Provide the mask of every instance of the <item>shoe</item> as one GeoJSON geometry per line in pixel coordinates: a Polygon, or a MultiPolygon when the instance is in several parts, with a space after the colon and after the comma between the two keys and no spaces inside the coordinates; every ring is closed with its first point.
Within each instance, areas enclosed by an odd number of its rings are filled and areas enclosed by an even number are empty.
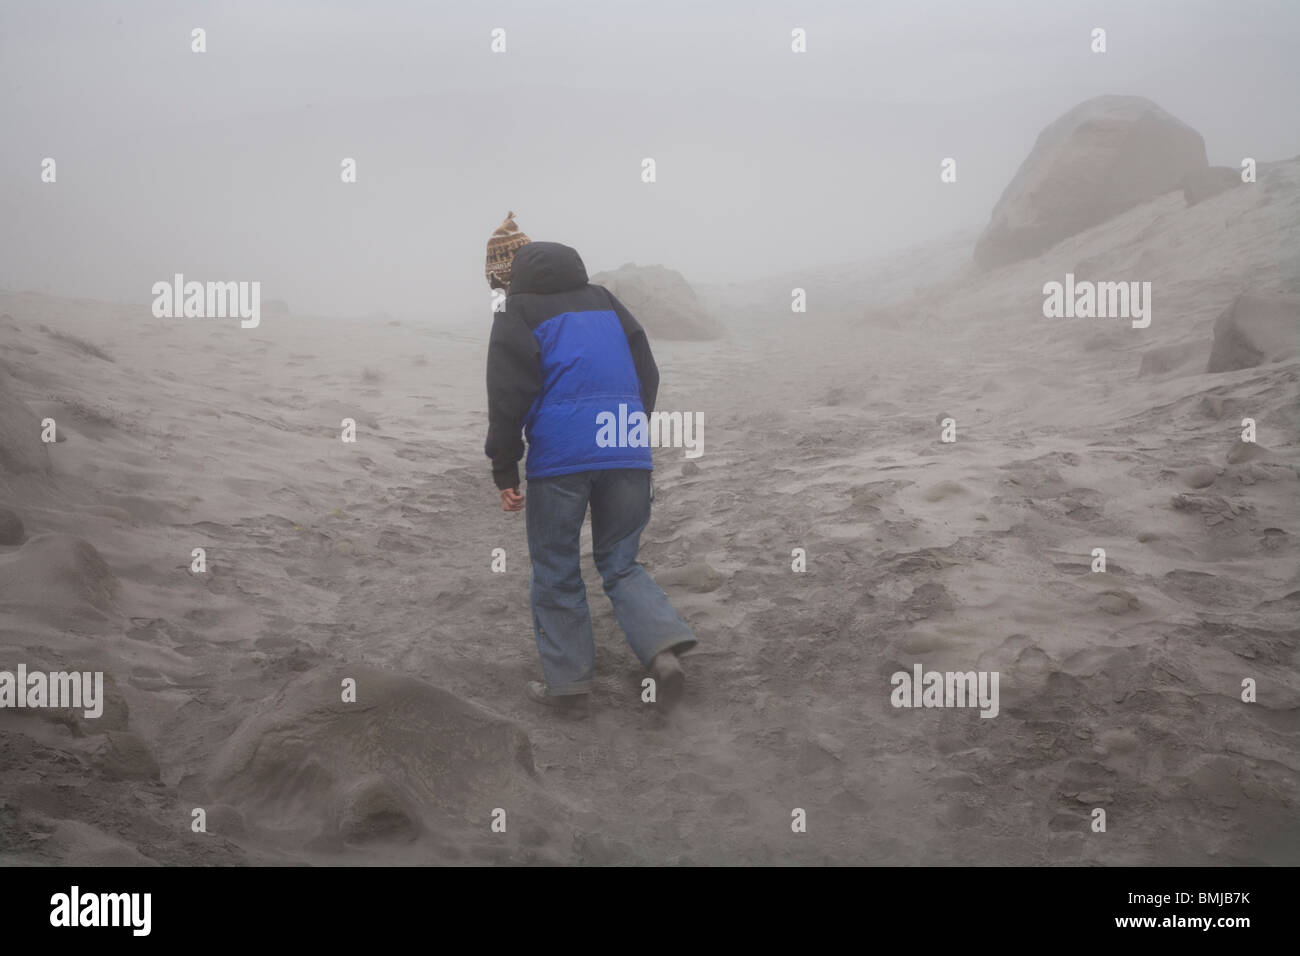
{"type": "Polygon", "coordinates": [[[550,695],[544,683],[540,681],[532,681],[527,684],[526,691],[528,698],[548,708],[569,716],[586,716],[588,711],[590,694],[584,693],[565,695],[550,695]]]}
{"type": "Polygon", "coordinates": [[[684,689],[685,675],[684,670],[678,657],[672,650],[665,650],[656,655],[651,664],[650,671],[656,686],[656,701],[665,706],[671,706],[679,700],[684,689]]]}

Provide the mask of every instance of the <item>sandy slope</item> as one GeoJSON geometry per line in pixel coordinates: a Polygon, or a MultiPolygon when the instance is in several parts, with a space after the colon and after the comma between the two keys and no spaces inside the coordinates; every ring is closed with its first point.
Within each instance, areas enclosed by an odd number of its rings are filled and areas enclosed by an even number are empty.
{"type": "MultiPolygon", "coordinates": [[[[0,711],[0,860],[10,863],[471,862],[1300,863],[1297,756],[1300,733],[1297,360],[1227,374],[1203,374],[1214,318],[1238,291],[1300,293],[1300,163],[1269,168],[1261,182],[1187,209],[1173,193],[1064,243],[1042,258],[982,276],[963,271],[904,303],[880,304],[864,281],[857,302],[775,320],[790,296],[767,283],[722,292],[733,338],[721,343],[659,343],[663,408],[705,412],[705,455],[688,474],[680,449],[657,451],[657,502],[642,556],[700,635],[685,703],[667,718],[639,701],[639,674],[587,561],[600,670],[593,717],[573,723],[535,712],[520,691],[537,670],[527,610],[528,567],[521,517],[500,512],[481,451],[486,321],[452,334],[404,325],[268,316],[256,331],[223,321],[153,320],[146,309],[18,294],[0,295],[5,387],[67,436],[48,450],[54,475],[0,476],[0,501],[26,522],[27,544],[0,548],[0,666],[102,668],[113,686],[103,719],[0,711]],[[1155,283],[1154,323],[1043,319],[1041,285],[1066,273],[1155,283]],[[1000,671],[1002,712],[892,709],[888,675],[919,662],[928,669],[1000,671]],[[1164,372],[1138,376],[1143,353],[1172,346],[1164,372]],[[1258,420],[1259,447],[1236,447],[1242,417],[1258,420]],[[339,704],[334,687],[355,677],[360,707],[339,704]],[[938,419],[956,418],[958,442],[940,444],[938,419]],[[338,441],[343,417],[357,419],[358,444],[338,441]],[[192,548],[207,548],[208,573],[188,571],[192,548]],[[1242,677],[1258,681],[1258,704],[1239,701],[1242,677]],[[1107,809],[1108,832],[1089,832],[1092,808],[1107,809]],[[192,808],[208,811],[208,833],[190,832],[192,808]],[[808,811],[808,833],[791,833],[792,808],[808,811]],[[789,570],[794,547],[808,550],[808,573],[789,570]],[[1094,547],[1107,549],[1107,574],[1089,571],[1094,547]],[[506,549],[507,572],[491,573],[492,549],[506,549]],[[506,810],[507,832],[491,832],[493,809],[506,810]]],[[[923,286],[932,276],[922,264],[896,287],[923,286]]]]}

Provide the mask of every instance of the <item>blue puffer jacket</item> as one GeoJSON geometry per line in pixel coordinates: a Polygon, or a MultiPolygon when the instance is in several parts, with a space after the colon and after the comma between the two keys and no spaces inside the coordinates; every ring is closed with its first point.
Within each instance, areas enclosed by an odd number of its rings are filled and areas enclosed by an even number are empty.
{"type": "Polygon", "coordinates": [[[576,250],[555,242],[533,242],[519,249],[514,258],[505,310],[495,315],[490,339],[487,370],[489,428],[485,448],[498,489],[519,487],[518,461],[524,453],[521,430],[528,441],[527,479],[536,479],[590,470],[628,468],[652,470],[650,447],[601,447],[597,441],[599,415],[609,412],[617,422],[636,412],[652,413],[660,377],[643,328],[614,295],[601,286],[589,284],[585,267],[576,250]]]}

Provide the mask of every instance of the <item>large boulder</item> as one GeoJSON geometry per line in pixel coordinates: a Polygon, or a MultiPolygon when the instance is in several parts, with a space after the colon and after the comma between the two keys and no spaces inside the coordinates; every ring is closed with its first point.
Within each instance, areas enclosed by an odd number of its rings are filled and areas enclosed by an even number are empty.
{"type": "Polygon", "coordinates": [[[1045,128],[995,207],[990,222],[976,246],[975,261],[987,269],[1039,255],[1057,243],[1156,196],[1180,187],[1189,174],[1209,168],[1201,135],[1150,101],[1140,97],[1107,95],[1085,101],[1045,128]]]}
{"type": "Polygon", "coordinates": [[[697,340],[721,338],[724,334],[722,326],[706,313],[693,290],[680,273],[661,266],[637,266],[629,262],[615,270],[598,273],[589,280],[593,284],[604,286],[620,300],[647,331],[651,338],[697,340]]]}
{"type": "Polygon", "coordinates": [[[1206,372],[1222,372],[1250,368],[1288,358],[1300,352],[1300,300],[1294,298],[1272,297],[1242,294],[1215,320],[1214,339],[1206,372]]]}

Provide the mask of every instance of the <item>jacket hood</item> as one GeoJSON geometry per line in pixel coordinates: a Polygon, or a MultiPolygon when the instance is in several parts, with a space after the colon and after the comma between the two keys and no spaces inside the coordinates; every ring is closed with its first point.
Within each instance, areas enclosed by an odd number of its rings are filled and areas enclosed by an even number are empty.
{"type": "Polygon", "coordinates": [[[576,250],[560,243],[540,241],[534,241],[522,247],[515,253],[511,267],[510,294],[523,293],[551,294],[581,288],[588,284],[588,276],[585,266],[576,250]]]}

